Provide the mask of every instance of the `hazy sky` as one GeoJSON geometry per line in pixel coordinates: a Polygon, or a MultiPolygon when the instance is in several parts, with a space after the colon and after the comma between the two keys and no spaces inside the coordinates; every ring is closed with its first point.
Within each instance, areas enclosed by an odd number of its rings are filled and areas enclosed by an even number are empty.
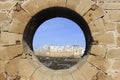
{"type": "Polygon", "coordinates": [[[36,30],[33,40],[33,47],[34,51],[36,49],[40,49],[38,48],[46,44],[47,45],[52,45],[50,44],[57,45],[61,45],[59,46],[66,45],[79,45],[83,47],[85,47],[86,44],[85,41],[84,35],[80,27],[74,22],[68,19],[59,17],[55,17],[57,18],[53,18],[48,20],[41,24],[37,30],[36,30]]]}

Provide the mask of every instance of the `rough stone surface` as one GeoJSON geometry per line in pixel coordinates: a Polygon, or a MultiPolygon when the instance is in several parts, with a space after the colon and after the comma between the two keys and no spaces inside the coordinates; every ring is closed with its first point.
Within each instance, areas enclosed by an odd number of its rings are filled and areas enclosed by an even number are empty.
{"type": "Polygon", "coordinates": [[[120,0],[0,0],[0,80],[68,80],[120,80],[120,0]],[[91,45],[91,49],[89,55],[85,60],[84,56],[83,58],[79,63],[72,67],[68,69],[64,70],[59,70],[57,71],[49,69],[41,64],[38,60],[34,55],[32,51],[25,45],[23,47],[23,34],[27,24],[34,15],[39,12],[47,8],[52,7],[57,7],[55,6],[61,7],[65,7],[77,12],[79,14],[83,17],[88,24],[93,38],[97,43],[91,45]]]}
{"type": "Polygon", "coordinates": [[[117,49],[110,49],[108,52],[107,57],[110,58],[120,59],[120,54],[119,56],[120,48],[119,49],[115,48],[117,49]]]}

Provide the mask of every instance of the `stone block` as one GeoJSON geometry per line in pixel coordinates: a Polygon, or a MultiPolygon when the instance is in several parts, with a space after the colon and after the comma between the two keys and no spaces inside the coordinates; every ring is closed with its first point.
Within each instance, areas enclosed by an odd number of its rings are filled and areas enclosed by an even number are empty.
{"type": "Polygon", "coordinates": [[[120,24],[117,24],[116,28],[117,26],[117,31],[120,35],[120,24]]]}
{"type": "Polygon", "coordinates": [[[0,2],[0,10],[10,10],[16,2],[12,1],[12,2],[7,1],[5,2],[0,2]]]}
{"type": "Polygon", "coordinates": [[[120,46],[120,37],[117,37],[117,45],[120,46]]]}
{"type": "Polygon", "coordinates": [[[105,3],[102,5],[103,9],[112,10],[120,9],[120,4],[118,3],[105,3]]]}
{"type": "Polygon", "coordinates": [[[60,6],[65,7],[66,5],[66,0],[57,0],[57,6],[60,6]]]}
{"type": "Polygon", "coordinates": [[[120,59],[120,55],[119,52],[120,54],[120,49],[118,48],[113,49],[115,48],[111,49],[109,49],[107,56],[107,58],[114,59],[120,59]]]}
{"type": "Polygon", "coordinates": [[[103,45],[92,45],[90,53],[94,54],[98,56],[105,57],[106,51],[107,51],[107,47],[103,45]]]}
{"type": "Polygon", "coordinates": [[[79,70],[78,69],[73,72],[72,73],[73,79],[76,80],[86,80],[86,76],[79,70]]]}
{"type": "Polygon", "coordinates": [[[91,0],[80,0],[79,4],[77,5],[75,11],[79,13],[80,15],[84,15],[91,7],[91,0]]]}
{"type": "MultiPolygon", "coordinates": [[[[78,5],[79,5],[80,0],[75,0],[77,1],[72,0],[68,0],[66,1],[66,5],[69,9],[70,8],[74,10],[77,6],[78,5]]],[[[81,0],[81,2],[82,2],[82,1],[81,0]]]]}
{"type": "Polygon", "coordinates": [[[11,20],[9,16],[8,18],[8,15],[5,13],[0,12],[0,22],[9,21],[11,20]]]}
{"type": "Polygon", "coordinates": [[[95,76],[98,71],[95,66],[91,65],[91,64],[87,62],[85,63],[81,66],[79,70],[82,74],[84,76],[85,80],[91,80],[93,76],[95,76]]]}
{"type": "Polygon", "coordinates": [[[4,64],[2,60],[0,60],[0,74],[4,73],[5,69],[4,71],[4,64]]]}
{"type": "Polygon", "coordinates": [[[0,80],[6,80],[6,78],[4,74],[0,74],[0,80]]]}
{"type": "Polygon", "coordinates": [[[105,25],[106,32],[107,31],[115,31],[115,24],[111,22],[110,24],[110,22],[106,22],[105,25]]]}
{"type": "Polygon", "coordinates": [[[90,29],[92,32],[93,34],[94,32],[97,33],[95,32],[100,33],[104,33],[105,31],[105,27],[102,19],[98,19],[93,22],[89,24],[90,28],[90,29]]]}
{"type": "Polygon", "coordinates": [[[39,12],[39,11],[49,7],[49,1],[44,2],[46,1],[44,0],[30,0],[28,1],[22,5],[23,8],[30,13],[31,17],[32,16],[39,12]]]}
{"type": "MultiPolygon", "coordinates": [[[[63,80],[74,80],[71,74],[66,74],[68,75],[64,75],[63,80]]],[[[56,79],[55,78],[55,80],[56,80],[56,79]]]]}
{"type": "Polygon", "coordinates": [[[7,73],[10,77],[14,77],[19,74],[19,65],[18,65],[20,60],[19,56],[18,58],[16,58],[12,60],[5,65],[5,69],[7,73]]]}
{"type": "Polygon", "coordinates": [[[21,11],[16,12],[18,11],[13,11],[12,14],[13,19],[11,24],[10,27],[9,31],[11,32],[18,33],[23,33],[26,26],[30,18],[31,18],[28,13],[27,13],[23,10],[19,10],[21,11]]]}
{"type": "Polygon", "coordinates": [[[104,18],[106,20],[113,22],[119,22],[120,20],[120,11],[118,10],[108,10],[104,18]]]}
{"type": "Polygon", "coordinates": [[[8,57],[6,52],[5,51],[6,47],[0,47],[0,60],[4,60],[2,61],[8,60],[8,57]]]}
{"type": "Polygon", "coordinates": [[[99,72],[90,80],[114,80],[112,76],[110,75],[108,75],[100,71],[101,72],[99,72]]]}
{"type": "Polygon", "coordinates": [[[100,7],[98,7],[94,10],[92,10],[92,8],[83,16],[88,23],[91,23],[89,22],[94,21],[102,17],[103,15],[104,17],[104,13],[105,14],[103,9],[100,7]]]}
{"type": "Polygon", "coordinates": [[[112,67],[114,70],[120,70],[120,60],[115,60],[115,61],[112,67]]]}
{"type": "Polygon", "coordinates": [[[22,41],[22,35],[20,34],[13,33],[5,32],[1,32],[1,37],[2,45],[10,45],[17,44],[18,40],[21,45],[22,41]]]}
{"type": "Polygon", "coordinates": [[[57,6],[57,0],[49,0],[48,2],[50,7],[55,6],[57,6]]]}
{"type": "MultiPolygon", "coordinates": [[[[22,7],[23,8],[30,13],[31,16],[35,15],[39,10],[38,9],[38,5],[35,3],[39,3],[37,1],[35,2],[34,0],[30,0],[26,2],[21,5],[22,7]]],[[[40,6],[42,4],[41,2],[40,6]]],[[[40,1],[41,1],[42,0],[40,0],[40,1]]]]}
{"type": "Polygon", "coordinates": [[[115,45],[115,40],[114,33],[112,32],[104,32],[106,33],[97,34],[93,36],[93,37],[96,42],[97,40],[99,44],[114,45],[115,45]],[[108,38],[108,36],[109,36],[109,37],[108,38]]]}
{"type": "Polygon", "coordinates": [[[37,71],[34,67],[30,62],[29,60],[25,59],[21,59],[19,63],[19,72],[22,78],[23,77],[25,80],[29,79],[30,75],[31,77],[32,75],[35,71],[37,71]]]}
{"type": "Polygon", "coordinates": [[[102,57],[98,56],[94,56],[90,55],[87,60],[87,61],[93,65],[95,65],[93,66],[105,72],[107,71],[107,70],[110,66],[109,61],[106,59],[102,57]]]}

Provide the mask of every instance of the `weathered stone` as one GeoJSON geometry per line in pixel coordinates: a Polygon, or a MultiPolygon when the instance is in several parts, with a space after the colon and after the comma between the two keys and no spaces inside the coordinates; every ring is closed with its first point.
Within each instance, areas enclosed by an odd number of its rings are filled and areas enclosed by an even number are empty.
{"type": "Polygon", "coordinates": [[[120,35],[120,24],[117,24],[117,31],[120,35]]]}
{"type": "Polygon", "coordinates": [[[0,60],[0,74],[4,73],[4,64],[2,60],[0,60]]]}
{"type": "Polygon", "coordinates": [[[0,60],[4,60],[2,61],[8,60],[8,57],[5,51],[6,47],[0,47],[0,60]]]}
{"type": "Polygon", "coordinates": [[[102,72],[98,72],[91,80],[114,80],[113,77],[102,72]]]}
{"type": "Polygon", "coordinates": [[[107,33],[103,33],[94,35],[94,37],[93,37],[95,41],[98,41],[98,43],[103,44],[111,45],[115,45],[114,33],[112,32],[105,32],[107,33]],[[107,37],[106,38],[106,36],[107,36],[107,37]],[[108,39],[108,37],[109,37],[109,38],[108,39]]]}
{"type": "Polygon", "coordinates": [[[79,70],[75,70],[72,74],[73,78],[73,80],[86,80],[86,76],[79,70]]]}
{"type": "Polygon", "coordinates": [[[57,0],[49,0],[48,3],[49,1],[49,6],[57,6],[57,0]]]}
{"type": "Polygon", "coordinates": [[[93,56],[91,55],[89,56],[87,61],[93,65],[95,65],[93,66],[103,71],[107,71],[107,69],[108,69],[110,64],[109,64],[108,60],[102,57],[98,56],[93,56]]]}
{"type": "Polygon", "coordinates": [[[7,2],[0,2],[0,10],[8,10],[12,8],[12,6],[17,2],[12,1],[14,2],[5,1],[7,2]]]}
{"type": "Polygon", "coordinates": [[[11,20],[7,15],[6,13],[1,13],[0,11],[0,22],[9,21],[11,20]]]}
{"type": "Polygon", "coordinates": [[[32,75],[32,73],[33,75],[36,70],[32,64],[31,64],[29,60],[25,59],[21,59],[19,63],[19,72],[21,76],[22,77],[27,80],[28,78],[29,80],[29,77],[33,76],[32,75]]]}
{"type": "Polygon", "coordinates": [[[98,56],[105,57],[106,51],[107,51],[107,47],[103,45],[93,45],[90,52],[93,54],[97,55],[98,56]]]}
{"type": "Polygon", "coordinates": [[[23,10],[19,10],[21,11],[16,12],[18,11],[13,11],[12,14],[13,19],[11,24],[9,32],[10,30],[10,32],[19,33],[23,33],[26,26],[30,18],[31,18],[28,13],[27,13],[23,10]]]}
{"type": "Polygon", "coordinates": [[[85,20],[89,23],[98,19],[104,16],[104,12],[102,8],[100,7],[99,7],[93,11],[91,8],[84,16],[83,16],[85,20]]]}
{"type": "Polygon", "coordinates": [[[83,65],[81,66],[83,67],[80,67],[79,71],[83,74],[84,78],[88,80],[91,80],[94,75],[96,75],[96,74],[98,71],[95,66],[92,65],[87,62],[83,65]]]}
{"type": "Polygon", "coordinates": [[[108,13],[104,16],[108,16],[103,19],[108,20],[109,20],[113,22],[119,22],[120,20],[120,11],[116,10],[110,10],[106,12],[108,13]]]}
{"type": "Polygon", "coordinates": [[[12,77],[14,77],[19,74],[19,64],[18,66],[20,59],[21,58],[16,58],[12,60],[5,65],[5,69],[8,75],[12,77]]]}
{"type": "Polygon", "coordinates": [[[66,0],[57,0],[57,5],[60,6],[65,7],[66,5],[66,0]]]}
{"type": "Polygon", "coordinates": [[[115,31],[115,24],[113,23],[107,22],[106,21],[105,26],[106,31],[115,31]]]}
{"type": "Polygon", "coordinates": [[[91,0],[80,0],[79,4],[77,5],[75,11],[79,13],[80,15],[84,15],[91,7],[91,0]],[[84,4],[84,5],[83,6],[83,4],[84,4]]]}
{"type": "Polygon", "coordinates": [[[30,13],[31,16],[35,15],[35,14],[41,10],[45,9],[45,8],[49,7],[49,1],[44,2],[46,1],[44,0],[34,0],[36,1],[32,0],[30,0],[28,1],[22,5],[23,8],[30,13]]]}
{"type": "Polygon", "coordinates": [[[6,80],[6,76],[5,78],[4,74],[0,74],[0,80],[6,80]]]}
{"type": "Polygon", "coordinates": [[[120,60],[115,60],[114,64],[113,64],[112,68],[116,70],[120,70],[120,60]]]}
{"type": "Polygon", "coordinates": [[[120,46],[120,37],[117,37],[117,45],[120,46]]]}
{"type": "Polygon", "coordinates": [[[104,33],[105,31],[105,27],[102,19],[99,19],[89,24],[90,26],[90,30],[94,33],[95,32],[100,33],[104,33]]]}
{"type": "Polygon", "coordinates": [[[74,10],[75,9],[77,5],[79,5],[80,0],[75,0],[77,1],[72,0],[68,0],[66,3],[66,5],[69,9],[70,8],[74,10]]]}
{"type": "Polygon", "coordinates": [[[118,48],[114,48],[116,49],[110,49],[108,52],[107,57],[109,58],[116,59],[120,59],[120,54],[119,56],[120,49],[118,48]]]}
{"type": "Polygon", "coordinates": [[[11,45],[16,44],[16,43],[18,40],[21,44],[22,42],[22,35],[20,34],[13,33],[5,32],[1,32],[1,41],[2,43],[0,44],[5,45],[11,45]]]}
{"type": "Polygon", "coordinates": [[[103,3],[103,8],[109,10],[113,10],[120,9],[120,4],[118,3],[105,3],[104,5],[103,3]]]}

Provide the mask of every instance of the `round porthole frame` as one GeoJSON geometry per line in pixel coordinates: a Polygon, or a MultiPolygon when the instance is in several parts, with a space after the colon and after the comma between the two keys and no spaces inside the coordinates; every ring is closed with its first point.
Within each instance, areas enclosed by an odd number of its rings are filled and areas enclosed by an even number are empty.
{"type": "Polygon", "coordinates": [[[57,17],[61,17],[69,19],[73,21],[79,25],[83,32],[85,37],[86,43],[85,51],[83,57],[82,55],[82,59],[78,62],[79,63],[68,69],[74,68],[75,70],[76,69],[75,67],[81,66],[82,65],[80,64],[85,62],[82,62],[86,60],[91,48],[91,45],[93,41],[93,39],[91,35],[91,32],[87,23],[83,18],[82,16],[81,16],[76,12],[68,8],[62,7],[52,7],[45,9],[41,11],[40,11],[33,16],[28,23],[24,31],[23,35],[23,39],[24,53],[25,57],[28,57],[35,67],[40,67],[45,68],[40,70],[51,70],[48,72],[55,71],[47,68],[48,67],[43,66],[43,64],[39,62],[37,58],[34,55],[32,44],[35,31],[36,31],[39,26],[40,25],[45,21],[49,19],[57,17]]]}

